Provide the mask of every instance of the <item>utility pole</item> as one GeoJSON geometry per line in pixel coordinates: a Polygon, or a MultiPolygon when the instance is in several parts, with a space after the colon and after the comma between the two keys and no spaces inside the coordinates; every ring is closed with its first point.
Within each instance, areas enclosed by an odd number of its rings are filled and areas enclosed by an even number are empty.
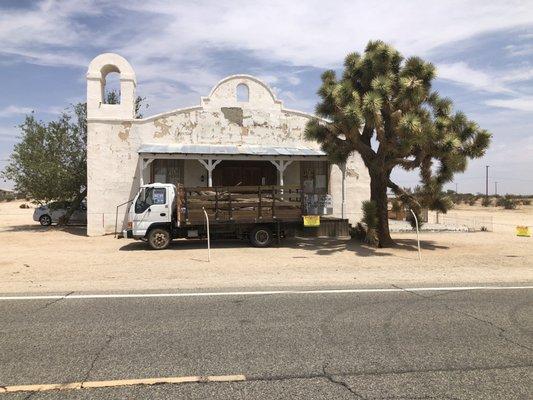
{"type": "Polygon", "coordinates": [[[494,182],[495,186],[495,195],[498,195],[498,191],[497,187],[498,183],[497,181],[494,182]]]}
{"type": "Polygon", "coordinates": [[[455,186],[455,193],[458,194],[458,184],[456,181],[455,186]]]}
{"type": "Polygon", "coordinates": [[[489,165],[486,165],[486,196],[488,199],[488,173],[489,165]]]}

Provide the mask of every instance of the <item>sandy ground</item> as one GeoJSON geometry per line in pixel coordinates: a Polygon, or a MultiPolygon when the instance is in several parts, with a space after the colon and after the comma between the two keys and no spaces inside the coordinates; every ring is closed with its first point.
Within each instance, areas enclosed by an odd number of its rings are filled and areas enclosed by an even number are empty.
{"type": "Polygon", "coordinates": [[[33,209],[19,209],[20,202],[0,203],[0,293],[125,291],[142,290],[173,290],[287,287],[371,287],[437,285],[500,284],[533,282],[533,238],[515,237],[512,224],[533,225],[533,206],[509,212],[494,208],[462,207],[451,212],[457,216],[492,213],[495,222],[506,225],[495,225],[496,232],[460,233],[421,233],[422,261],[418,261],[415,233],[403,233],[393,235],[399,245],[391,249],[372,249],[352,240],[315,239],[286,241],[279,248],[259,249],[248,247],[246,243],[231,241],[213,243],[212,261],[207,263],[206,242],[178,241],[165,251],[150,251],[144,243],[126,239],[116,239],[112,236],[98,237],[86,237],[84,227],[44,228],[31,220],[33,209]]]}
{"type": "Polygon", "coordinates": [[[458,222],[470,222],[477,218],[482,220],[488,217],[492,219],[492,228],[494,232],[498,232],[514,233],[517,225],[522,225],[529,226],[533,231],[533,205],[527,206],[520,205],[516,210],[506,210],[500,207],[483,207],[479,205],[471,206],[462,204],[447,212],[445,219],[453,221],[455,217],[458,222]]]}

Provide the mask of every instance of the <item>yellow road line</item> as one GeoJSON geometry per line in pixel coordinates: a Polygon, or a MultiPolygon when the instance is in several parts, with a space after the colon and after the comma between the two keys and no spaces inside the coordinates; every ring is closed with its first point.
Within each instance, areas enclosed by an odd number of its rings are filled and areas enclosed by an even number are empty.
{"type": "Polygon", "coordinates": [[[0,386],[0,393],[27,392],[33,392],[70,390],[90,388],[100,388],[126,386],[140,385],[170,384],[212,382],[229,382],[246,381],[245,375],[223,375],[219,376],[195,376],[173,377],[148,378],[101,381],[76,382],[61,384],[41,384],[27,385],[5,386],[0,386]]]}

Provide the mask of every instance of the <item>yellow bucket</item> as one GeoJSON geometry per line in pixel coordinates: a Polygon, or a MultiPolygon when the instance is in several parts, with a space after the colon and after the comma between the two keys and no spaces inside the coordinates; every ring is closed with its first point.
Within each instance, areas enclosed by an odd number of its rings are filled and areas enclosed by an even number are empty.
{"type": "Polygon", "coordinates": [[[530,237],[531,235],[530,230],[528,226],[516,226],[516,234],[517,236],[526,237],[530,237]]]}

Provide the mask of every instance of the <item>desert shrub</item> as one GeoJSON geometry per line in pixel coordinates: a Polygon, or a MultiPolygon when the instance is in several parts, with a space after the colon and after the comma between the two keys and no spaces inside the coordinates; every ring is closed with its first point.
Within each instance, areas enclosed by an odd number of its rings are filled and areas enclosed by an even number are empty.
{"type": "MultiPolygon", "coordinates": [[[[410,210],[407,214],[406,219],[410,224],[413,230],[417,229],[416,228],[416,221],[411,212],[410,210]]],[[[418,221],[418,225],[419,229],[421,228],[424,222],[422,220],[421,215],[419,210],[413,209],[413,211],[415,214],[418,221]]]]}
{"type": "Polygon", "coordinates": [[[511,196],[507,195],[508,196],[498,198],[496,204],[496,206],[505,208],[506,209],[516,209],[517,205],[517,201],[512,198],[511,196]]]}
{"type": "Polygon", "coordinates": [[[485,207],[489,207],[492,203],[492,202],[490,198],[491,197],[484,197],[482,201],[482,206],[485,207]]]}
{"type": "Polygon", "coordinates": [[[527,206],[531,205],[531,200],[529,199],[524,199],[523,201],[522,199],[522,204],[527,206]]]}
{"type": "Polygon", "coordinates": [[[503,205],[504,209],[513,210],[511,209],[516,209],[517,205],[517,202],[513,199],[509,197],[505,197],[503,200],[503,205]]]}
{"type": "Polygon", "coordinates": [[[355,227],[352,227],[350,231],[350,236],[355,239],[362,241],[364,241],[366,237],[366,229],[362,223],[358,222],[355,227]]]}
{"type": "Polygon", "coordinates": [[[28,209],[31,207],[29,206],[25,203],[22,203],[19,207],[19,208],[24,209],[28,209]]]}
{"type": "Polygon", "coordinates": [[[379,241],[377,231],[378,219],[377,210],[377,206],[375,202],[371,201],[364,201],[362,204],[363,217],[362,221],[366,226],[366,233],[364,241],[370,245],[375,247],[379,247],[379,241]]]}
{"type": "Polygon", "coordinates": [[[477,199],[475,197],[471,197],[473,198],[468,199],[468,205],[473,206],[476,204],[477,199]]]}

